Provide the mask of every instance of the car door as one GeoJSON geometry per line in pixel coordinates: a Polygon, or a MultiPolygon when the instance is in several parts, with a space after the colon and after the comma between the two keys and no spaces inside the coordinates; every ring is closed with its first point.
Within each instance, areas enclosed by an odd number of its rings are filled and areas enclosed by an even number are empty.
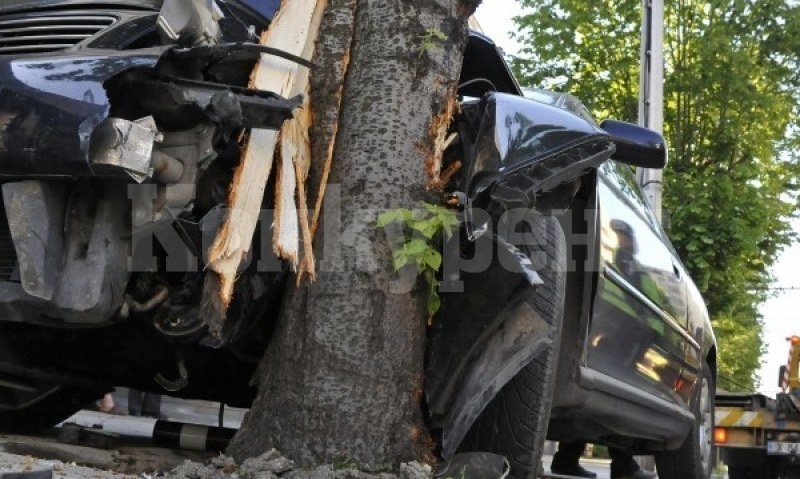
{"type": "Polygon", "coordinates": [[[672,402],[678,402],[676,394],[685,362],[688,323],[685,273],[639,188],[630,167],[609,160],[600,170],[598,175],[600,272],[587,343],[587,366],[601,373],[672,402]]]}

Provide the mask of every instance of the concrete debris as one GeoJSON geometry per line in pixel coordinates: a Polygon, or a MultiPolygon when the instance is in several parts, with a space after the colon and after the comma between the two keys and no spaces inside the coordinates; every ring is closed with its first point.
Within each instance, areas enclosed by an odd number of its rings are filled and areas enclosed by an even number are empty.
{"type": "MultiPolygon", "coordinates": [[[[53,477],[71,479],[135,479],[137,476],[119,474],[86,467],[78,466],[73,463],[65,463],[61,461],[36,459],[29,456],[24,456],[0,452],[0,477],[15,478],[12,474],[37,473],[43,478],[49,472],[53,477]]],[[[25,478],[36,477],[29,474],[16,476],[25,478]]]]}
{"type": "Polygon", "coordinates": [[[275,450],[271,450],[258,457],[247,459],[240,465],[231,457],[221,454],[212,458],[191,452],[139,447],[124,447],[117,450],[107,450],[60,444],[49,439],[40,438],[7,437],[0,439],[0,479],[6,479],[2,474],[9,473],[36,472],[53,473],[53,477],[61,479],[433,479],[433,474],[431,466],[414,462],[401,464],[397,473],[360,471],[354,466],[323,465],[311,470],[295,469],[295,463],[275,450]],[[33,456],[48,457],[47,461],[33,456]]]}
{"type": "Polygon", "coordinates": [[[209,457],[208,453],[202,452],[173,450],[153,447],[129,446],[118,444],[112,449],[101,447],[59,443],[55,438],[43,437],[11,436],[0,436],[0,473],[51,470],[57,472],[61,469],[69,470],[69,474],[55,474],[59,478],[100,478],[135,477],[142,474],[152,474],[170,470],[185,461],[192,460],[201,463],[209,457]]]}
{"type": "Polygon", "coordinates": [[[187,461],[164,476],[170,479],[348,479],[428,479],[432,478],[432,470],[430,466],[414,462],[401,464],[399,474],[384,472],[364,472],[352,467],[341,468],[328,465],[323,465],[311,470],[294,470],[294,463],[273,449],[256,458],[247,459],[240,467],[231,458],[221,455],[213,459],[209,464],[205,466],[195,462],[187,461]]]}

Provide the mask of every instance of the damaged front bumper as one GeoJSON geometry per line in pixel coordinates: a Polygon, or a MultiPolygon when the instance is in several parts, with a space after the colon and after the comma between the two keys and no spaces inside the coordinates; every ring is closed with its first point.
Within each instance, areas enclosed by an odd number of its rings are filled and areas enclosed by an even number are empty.
{"type": "MultiPolygon", "coordinates": [[[[100,56],[79,55],[55,58],[18,59],[0,56],[0,177],[118,176],[129,168],[121,163],[118,170],[110,169],[103,156],[115,148],[123,157],[125,152],[152,148],[157,136],[155,130],[144,145],[139,137],[129,138],[121,124],[132,130],[137,119],[113,117],[117,125],[104,126],[117,107],[109,98],[109,90],[116,93],[129,92],[115,96],[117,102],[131,101],[126,97],[139,96],[139,107],[156,117],[157,123],[175,126],[206,120],[226,129],[245,128],[278,128],[301,103],[301,99],[285,99],[271,93],[229,85],[162,75],[158,72],[172,66],[161,58],[215,60],[201,47],[197,56],[192,56],[192,48],[178,54],[159,48],[131,53],[117,52],[100,56]]],[[[138,174],[146,173],[147,167],[134,162],[132,166],[138,174]]]]}
{"type": "MultiPolygon", "coordinates": [[[[178,29],[165,45],[159,28],[171,21],[159,8],[161,2],[135,1],[111,2],[102,9],[88,2],[14,2],[0,7],[0,178],[4,202],[0,224],[0,314],[2,320],[50,324],[66,323],[103,324],[115,319],[127,301],[137,305],[160,289],[154,282],[139,300],[127,298],[131,272],[131,250],[140,235],[151,241],[151,229],[176,229],[176,220],[199,223],[213,209],[224,205],[227,185],[220,186],[239,157],[238,140],[250,128],[278,129],[302,103],[302,97],[287,99],[270,92],[247,88],[251,71],[262,53],[288,57],[245,42],[262,23],[242,34],[242,15],[233,15],[212,38],[220,44],[187,43],[178,29]],[[129,183],[150,183],[156,196],[144,198],[129,197],[129,183]],[[46,27],[52,38],[60,38],[70,44],[53,43],[26,32],[46,27]],[[89,29],[85,35],[60,35],[84,27],[89,29]],[[8,25],[25,25],[8,34],[8,25]]],[[[291,57],[292,61],[309,67],[303,59],[291,57]]],[[[228,11],[238,2],[225,3],[228,11]]],[[[190,249],[197,246],[184,239],[190,249]]]]}

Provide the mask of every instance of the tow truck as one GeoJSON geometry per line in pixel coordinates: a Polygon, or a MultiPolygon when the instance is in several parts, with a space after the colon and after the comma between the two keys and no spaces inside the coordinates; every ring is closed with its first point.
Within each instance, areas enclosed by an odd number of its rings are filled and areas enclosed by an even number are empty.
{"type": "Polygon", "coordinates": [[[790,344],[788,364],[780,368],[779,384],[781,391],[774,399],[759,393],[742,393],[718,391],[716,396],[714,442],[721,449],[723,461],[727,464],[729,479],[800,479],[800,378],[798,373],[800,362],[800,336],[793,336],[786,339],[790,344]]]}

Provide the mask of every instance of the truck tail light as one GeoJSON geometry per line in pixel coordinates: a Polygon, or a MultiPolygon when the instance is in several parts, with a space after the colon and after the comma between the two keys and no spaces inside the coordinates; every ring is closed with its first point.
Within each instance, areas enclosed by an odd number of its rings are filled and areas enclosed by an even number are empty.
{"type": "Polygon", "coordinates": [[[723,444],[727,442],[727,430],[724,428],[718,427],[714,429],[714,442],[717,444],[723,444]]]}

